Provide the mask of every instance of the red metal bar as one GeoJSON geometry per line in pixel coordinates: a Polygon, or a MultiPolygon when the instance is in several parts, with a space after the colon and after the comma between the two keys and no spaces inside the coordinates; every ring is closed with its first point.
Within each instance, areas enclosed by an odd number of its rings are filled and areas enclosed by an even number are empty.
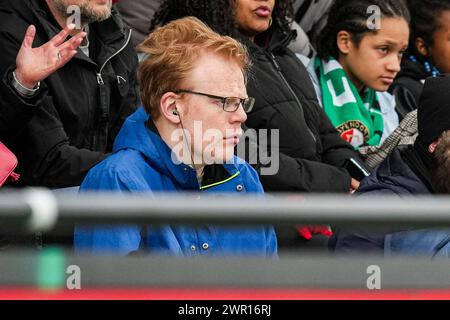
{"type": "Polygon", "coordinates": [[[431,289],[421,290],[380,290],[376,291],[360,290],[339,290],[335,289],[323,290],[265,289],[233,289],[209,288],[201,289],[197,288],[189,289],[184,288],[180,289],[163,289],[153,288],[149,289],[133,288],[113,288],[109,289],[105,288],[74,290],[41,290],[33,288],[0,288],[0,300],[450,300],[450,290],[435,290],[431,289]]]}

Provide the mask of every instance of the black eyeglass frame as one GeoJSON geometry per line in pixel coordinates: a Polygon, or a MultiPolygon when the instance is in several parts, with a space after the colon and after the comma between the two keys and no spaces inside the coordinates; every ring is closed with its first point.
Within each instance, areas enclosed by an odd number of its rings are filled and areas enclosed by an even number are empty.
{"type": "Polygon", "coordinates": [[[180,89],[173,92],[177,94],[182,94],[184,93],[198,95],[208,97],[214,99],[220,100],[222,104],[222,109],[226,112],[236,112],[241,105],[246,113],[247,113],[251,112],[254,106],[255,100],[255,98],[251,97],[246,98],[234,97],[225,97],[198,92],[190,90],[189,90],[180,89]],[[233,110],[226,110],[225,108],[227,104],[228,99],[239,99],[240,101],[240,105],[233,110]],[[250,107],[246,107],[248,101],[249,103],[250,101],[250,107]]]}

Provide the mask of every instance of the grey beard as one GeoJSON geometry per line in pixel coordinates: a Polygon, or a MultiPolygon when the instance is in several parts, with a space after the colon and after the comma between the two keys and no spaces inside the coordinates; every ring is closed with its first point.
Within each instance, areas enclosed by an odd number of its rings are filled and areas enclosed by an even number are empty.
{"type": "MultiPolygon", "coordinates": [[[[99,14],[93,11],[87,6],[81,6],[80,9],[80,22],[83,26],[94,22],[98,22],[103,21],[107,19],[111,16],[111,8],[104,14],[99,14]]],[[[74,12],[68,12],[68,6],[60,0],[51,0],[55,8],[61,15],[63,17],[67,19],[73,16],[74,12]]]]}

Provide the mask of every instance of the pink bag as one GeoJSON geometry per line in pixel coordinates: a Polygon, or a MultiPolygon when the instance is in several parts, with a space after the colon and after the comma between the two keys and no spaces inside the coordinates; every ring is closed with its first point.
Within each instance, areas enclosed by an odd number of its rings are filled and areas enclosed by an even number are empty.
{"type": "Polygon", "coordinates": [[[14,182],[18,180],[20,176],[19,174],[13,172],[17,165],[18,161],[16,157],[5,145],[0,142],[0,187],[7,182],[14,182]]]}

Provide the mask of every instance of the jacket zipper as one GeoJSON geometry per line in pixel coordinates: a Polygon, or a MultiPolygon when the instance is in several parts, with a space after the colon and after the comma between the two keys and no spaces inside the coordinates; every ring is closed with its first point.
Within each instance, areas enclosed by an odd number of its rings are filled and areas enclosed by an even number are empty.
{"type": "Polygon", "coordinates": [[[98,73],[97,74],[97,81],[99,85],[103,85],[104,83],[104,81],[102,77],[102,72],[106,65],[109,61],[120,53],[126,48],[129,43],[131,39],[132,33],[132,31],[131,28],[126,42],[122,48],[121,48],[107,59],[101,67],[98,73]]]}
{"type": "MultiPolygon", "coordinates": [[[[102,95],[104,94],[104,88],[105,84],[102,76],[102,72],[105,67],[109,61],[110,61],[125,49],[129,43],[131,39],[132,34],[132,30],[130,28],[130,31],[127,40],[123,46],[106,60],[101,67],[96,75],[99,88],[99,94],[102,95]]],[[[101,110],[101,117],[102,121],[108,118],[109,114],[109,106],[105,105],[104,104],[104,100],[101,96],[99,101],[101,110]]],[[[96,148],[97,142],[97,135],[98,134],[94,133],[93,138],[93,147],[96,148]]]]}
{"type": "MultiPolygon", "coordinates": [[[[281,68],[277,62],[275,57],[272,52],[269,52],[272,63],[280,76],[283,82],[290,92],[294,98],[297,104],[302,112],[304,117],[304,110],[302,105],[299,99],[295,93],[291,86],[286,79],[281,68]]],[[[306,118],[305,120],[306,126],[309,133],[313,139],[314,142],[317,143],[316,137],[315,136],[311,130],[306,122],[306,118]]]]}

